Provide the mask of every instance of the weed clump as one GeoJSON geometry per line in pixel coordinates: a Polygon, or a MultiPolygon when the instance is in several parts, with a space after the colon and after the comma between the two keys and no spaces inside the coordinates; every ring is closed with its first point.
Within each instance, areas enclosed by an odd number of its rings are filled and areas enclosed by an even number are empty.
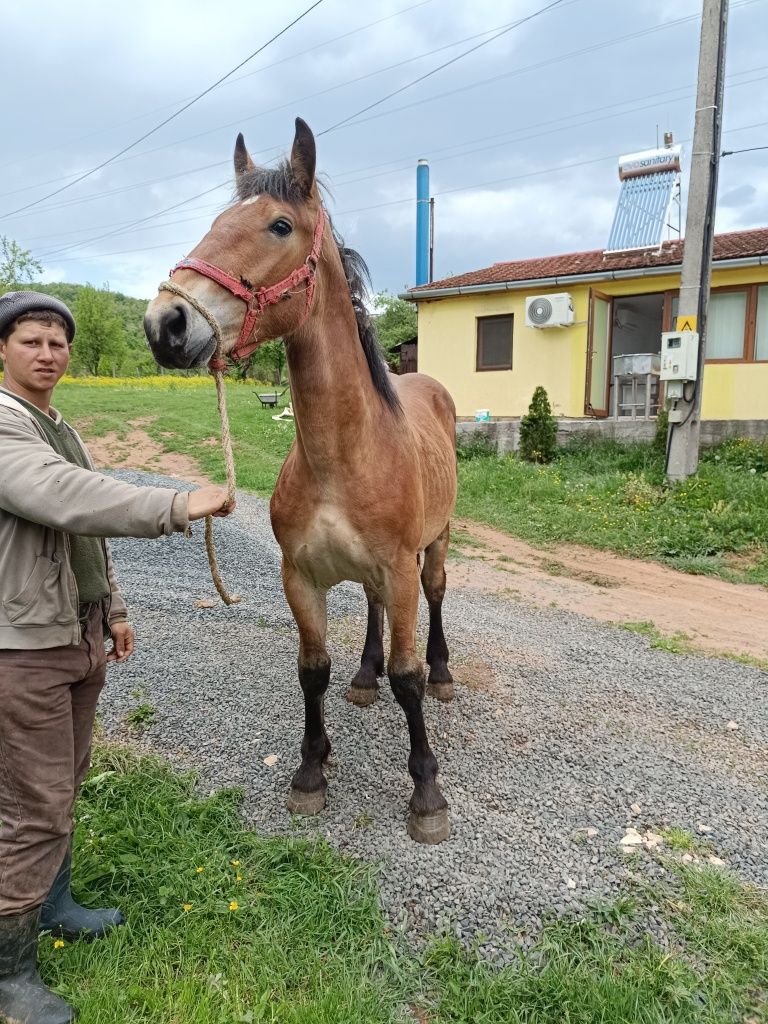
{"type": "Polygon", "coordinates": [[[497,455],[496,445],[492,438],[482,430],[475,430],[471,434],[457,435],[457,457],[459,461],[468,461],[497,455]]]}

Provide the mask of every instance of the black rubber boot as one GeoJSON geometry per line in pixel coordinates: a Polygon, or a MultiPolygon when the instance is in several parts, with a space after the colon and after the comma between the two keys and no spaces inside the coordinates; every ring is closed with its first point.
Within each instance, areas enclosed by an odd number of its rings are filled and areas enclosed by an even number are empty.
{"type": "Polygon", "coordinates": [[[87,909],[76,903],[71,894],[71,853],[68,851],[41,910],[40,923],[40,930],[47,930],[72,941],[81,938],[88,940],[99,939],[108,933],[111,929],[124,923],[125,919],[120,910],[114,908],[104,909],[87,909]]]}
{"type": "Polygon", "coordinates": [[[68,1024],[75,1019],[74,1010],[65,1002],[44,985],[37,972],[37,950],[40,907],[20,914],[0,917],[0,1019],[11,1024],[68,1024]]]}

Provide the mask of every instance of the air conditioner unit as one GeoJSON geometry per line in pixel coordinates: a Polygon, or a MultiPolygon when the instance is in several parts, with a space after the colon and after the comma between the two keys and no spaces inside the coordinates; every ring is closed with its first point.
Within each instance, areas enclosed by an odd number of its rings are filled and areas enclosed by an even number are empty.
{"type": "Polygon", "coordinates": [[[525,326],[538,328],[563,327],[574,323],[574,309],[571,295],[567,293],[558,293],[525,298],[525,326]]]}

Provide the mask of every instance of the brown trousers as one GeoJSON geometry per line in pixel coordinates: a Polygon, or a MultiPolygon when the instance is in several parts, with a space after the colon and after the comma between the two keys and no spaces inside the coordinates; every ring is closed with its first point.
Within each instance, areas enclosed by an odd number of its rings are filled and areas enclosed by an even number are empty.
{"type": "Polygon", "coordinates": [[[0,650],[0,915],[16,914],[35,908],[43,902],[65,856],[73,828],[72,813],[75,797],[88,769],[93,726],[97,701],[105,680],[106,665],[101,608],[96,606],[83,624],[83,638],[79,644],[36,651],[0,650]]]}

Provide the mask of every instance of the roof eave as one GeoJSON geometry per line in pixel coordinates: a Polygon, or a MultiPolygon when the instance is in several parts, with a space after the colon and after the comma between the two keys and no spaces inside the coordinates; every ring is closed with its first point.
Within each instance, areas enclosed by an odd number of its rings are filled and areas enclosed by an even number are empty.
{"type": "MultiPolygon", "coordinates": [[[[634,268],[555,276],[517,281],[510,281],[432,289],[426,288],[417,292],[411,290],[400,293],[398,297],[408,301],[417,302],[424,299],[443,298],[484,292],[529,290],[535,288],[559,286],[574,283],[615,280],[645,277],[663,276],[680,271],[681,263],[675,263],[652,267],[634,268]]],[[[738,257],[713,261],[713,269],[722,269],[768,265],[768,253],[757,256],[747,257],[738,257]]]]}

